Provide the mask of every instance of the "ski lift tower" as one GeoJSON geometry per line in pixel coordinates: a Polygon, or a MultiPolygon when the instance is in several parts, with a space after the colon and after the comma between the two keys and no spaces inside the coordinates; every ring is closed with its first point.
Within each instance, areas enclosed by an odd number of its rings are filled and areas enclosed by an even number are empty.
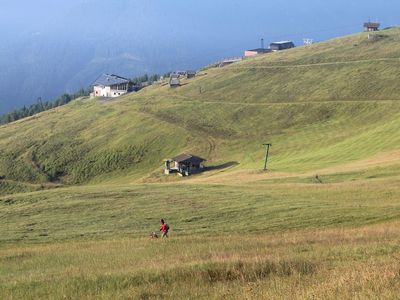
{"type": "Polygon", "coordinates": [[[269,155],[270,148],[272,147],[272,144],[268,143],[262,145],[266,148],[265,162],[264,167],[264,171],[268,170],[267,169],[267,166],[269,155]]]}

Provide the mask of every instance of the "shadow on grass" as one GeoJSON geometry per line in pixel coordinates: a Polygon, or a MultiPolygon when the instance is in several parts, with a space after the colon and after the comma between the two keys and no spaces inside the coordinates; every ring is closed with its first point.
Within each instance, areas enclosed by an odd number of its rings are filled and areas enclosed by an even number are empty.
{"type": "MultiPolygon", "coordinates": [[[[206,264],[175,268],[162,273],[142,272],[132,275],[128,275],[115,276],[105,275],[92,278],[84,278],[88,286],[114,290],[118,288],[124,288],[139,287],[156,283],[162,285],[168,285],[177,282],[186,282],[209,283],[238,281],[245,282],[252,282],[273,276],[280,277],[286,277],[302,275],[314,275],[318,270],[319,265],[314,262],[299,259],[293,260],[263,261],[254,263],[238,261],[229,263],[211,262],[206,264]]],[[[76,283],[82,283],[81,279],[76,278],[76,283]]]]}
{"type": "Polygon", "coordinates": [[[209,166],[205,168],[205,172],[206,171],[221,170],[232,167],[239,165],[239,163],[234,161],[233,161],[222,164],[213,166],[209,166]]]}

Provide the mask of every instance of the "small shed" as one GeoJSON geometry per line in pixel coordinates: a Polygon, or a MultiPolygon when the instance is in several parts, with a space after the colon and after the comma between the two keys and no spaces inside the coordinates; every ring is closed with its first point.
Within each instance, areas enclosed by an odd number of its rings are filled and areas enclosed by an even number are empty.
{"type": "Polygon", "coordinates": [[[367,22],[365,23],[364,24],[364,31],[367,32],[379,31],[380,23],[374,22],[367,22]]]}
{"type": "Polygon", "coordinates": [[[198,173],[204,170],[204,165],[205,159],[194,155],[186,154],[181,154],[165,161],[165,174],[178,173],[183,176],[189,176],[192,174],[198,173]]]}
{"type": "Polygon", "coordinates": [[[180,75],[178,74],[172,74],[170,75],[170,79],[169,81],[170,87],[179,87],[181,85],[180,80],[180,75]]]}
{"type": "Polygon", "coordinates": [[[196,75],[196,71],[190,70],[189,69],[186,73],[186,77],[187,79],[194,78],[196,75]]]}
{"type": "Polygon", "coordinates": [[[292,41],[281,41],[279,42],[274,42],[270,44],[270,49],[273,51],[279,51],[288,49],[296,47],[292,41]]]}
{"type": "Polygon", "coordinates": [[[169,81],[170,87],[178,87],[182,84],[180,84],[180,79],[178,78],[170,78],[170,83],[169,81]]]}

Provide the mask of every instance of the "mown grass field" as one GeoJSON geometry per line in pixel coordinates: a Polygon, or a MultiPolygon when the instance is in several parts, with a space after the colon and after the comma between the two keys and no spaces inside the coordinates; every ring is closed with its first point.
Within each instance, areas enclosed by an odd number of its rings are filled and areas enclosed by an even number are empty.
{"type": "Polygon", "coordinates": [[[171,224],[174,236],[190,236],[198,234],[212,235],[216,234],[282,232],[299,229],[310,229],[344,227],[378,223],[400,219],[400,192],[398,179],[374,179],[322,184],[316,182],[310,177],[308,183],[298,182],[278,183],[248,183],[231,185],[221,184],[164,184],[69,188],[68,189],[7,196],[0,199],[2,224],[0,242],[2,246],[20,242],[35,243],[93,239],[134,237],[138,238],[148,236],[151,231],[157,230],[160,216],[165,216],[171,224]]]}
{"type": "Polygon", "coordinates": [[[400,29],[379,32],[381,36],[373,42],[361,34],[283,52],[260,56],[220,69],[203,69],[195,79],[185,80],[180,88],[172,89],[162,83],[106,103],[97,99],[80,99],[60,108],[0,127],[0,299],[365,299],[398,299],[400,283],[399,246],[400,194],[400,93],[398,84],[400,60],[400,29]],[[162,175],[163,160],[183,152],[197,154],[207,159],[208,172],[189,178],[162,175]],[[170,240],[149,240],[149,233],[157,229],[162,216],[171,226],[170,240]],[[269,172],[263,172],[264,142],[272,142],[269,172]]]}

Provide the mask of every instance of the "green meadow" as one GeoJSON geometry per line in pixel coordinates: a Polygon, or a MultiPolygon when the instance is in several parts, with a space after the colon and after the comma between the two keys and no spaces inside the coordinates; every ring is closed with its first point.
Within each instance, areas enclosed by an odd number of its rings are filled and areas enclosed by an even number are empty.
{"type": "Polygon", "coordinates": [[[399,84],[400,50],[400,29],[380,31],[377,39],[369,40],[367,34],[359,34],[296,49],[250,58],[223,68],[205,67],[195,78],[182,80],[182,87],[171,89],[165,81],[137,92],[109,101],[81,98],[67,105],[0,127],[0,299],[397,299],[400,291],[399,237],[400,205],[400,92],[399,84]],[[164,176],[163,160],[184,152],[205,157],[208,171],[192,177],[164,176]],[[165,218],[172,229],[168,240],[150,239],[148,234],[158,229],[159,218],[165,218]],[[268,171],[262,171],[265,141],[272,144],[268,171]]]}

